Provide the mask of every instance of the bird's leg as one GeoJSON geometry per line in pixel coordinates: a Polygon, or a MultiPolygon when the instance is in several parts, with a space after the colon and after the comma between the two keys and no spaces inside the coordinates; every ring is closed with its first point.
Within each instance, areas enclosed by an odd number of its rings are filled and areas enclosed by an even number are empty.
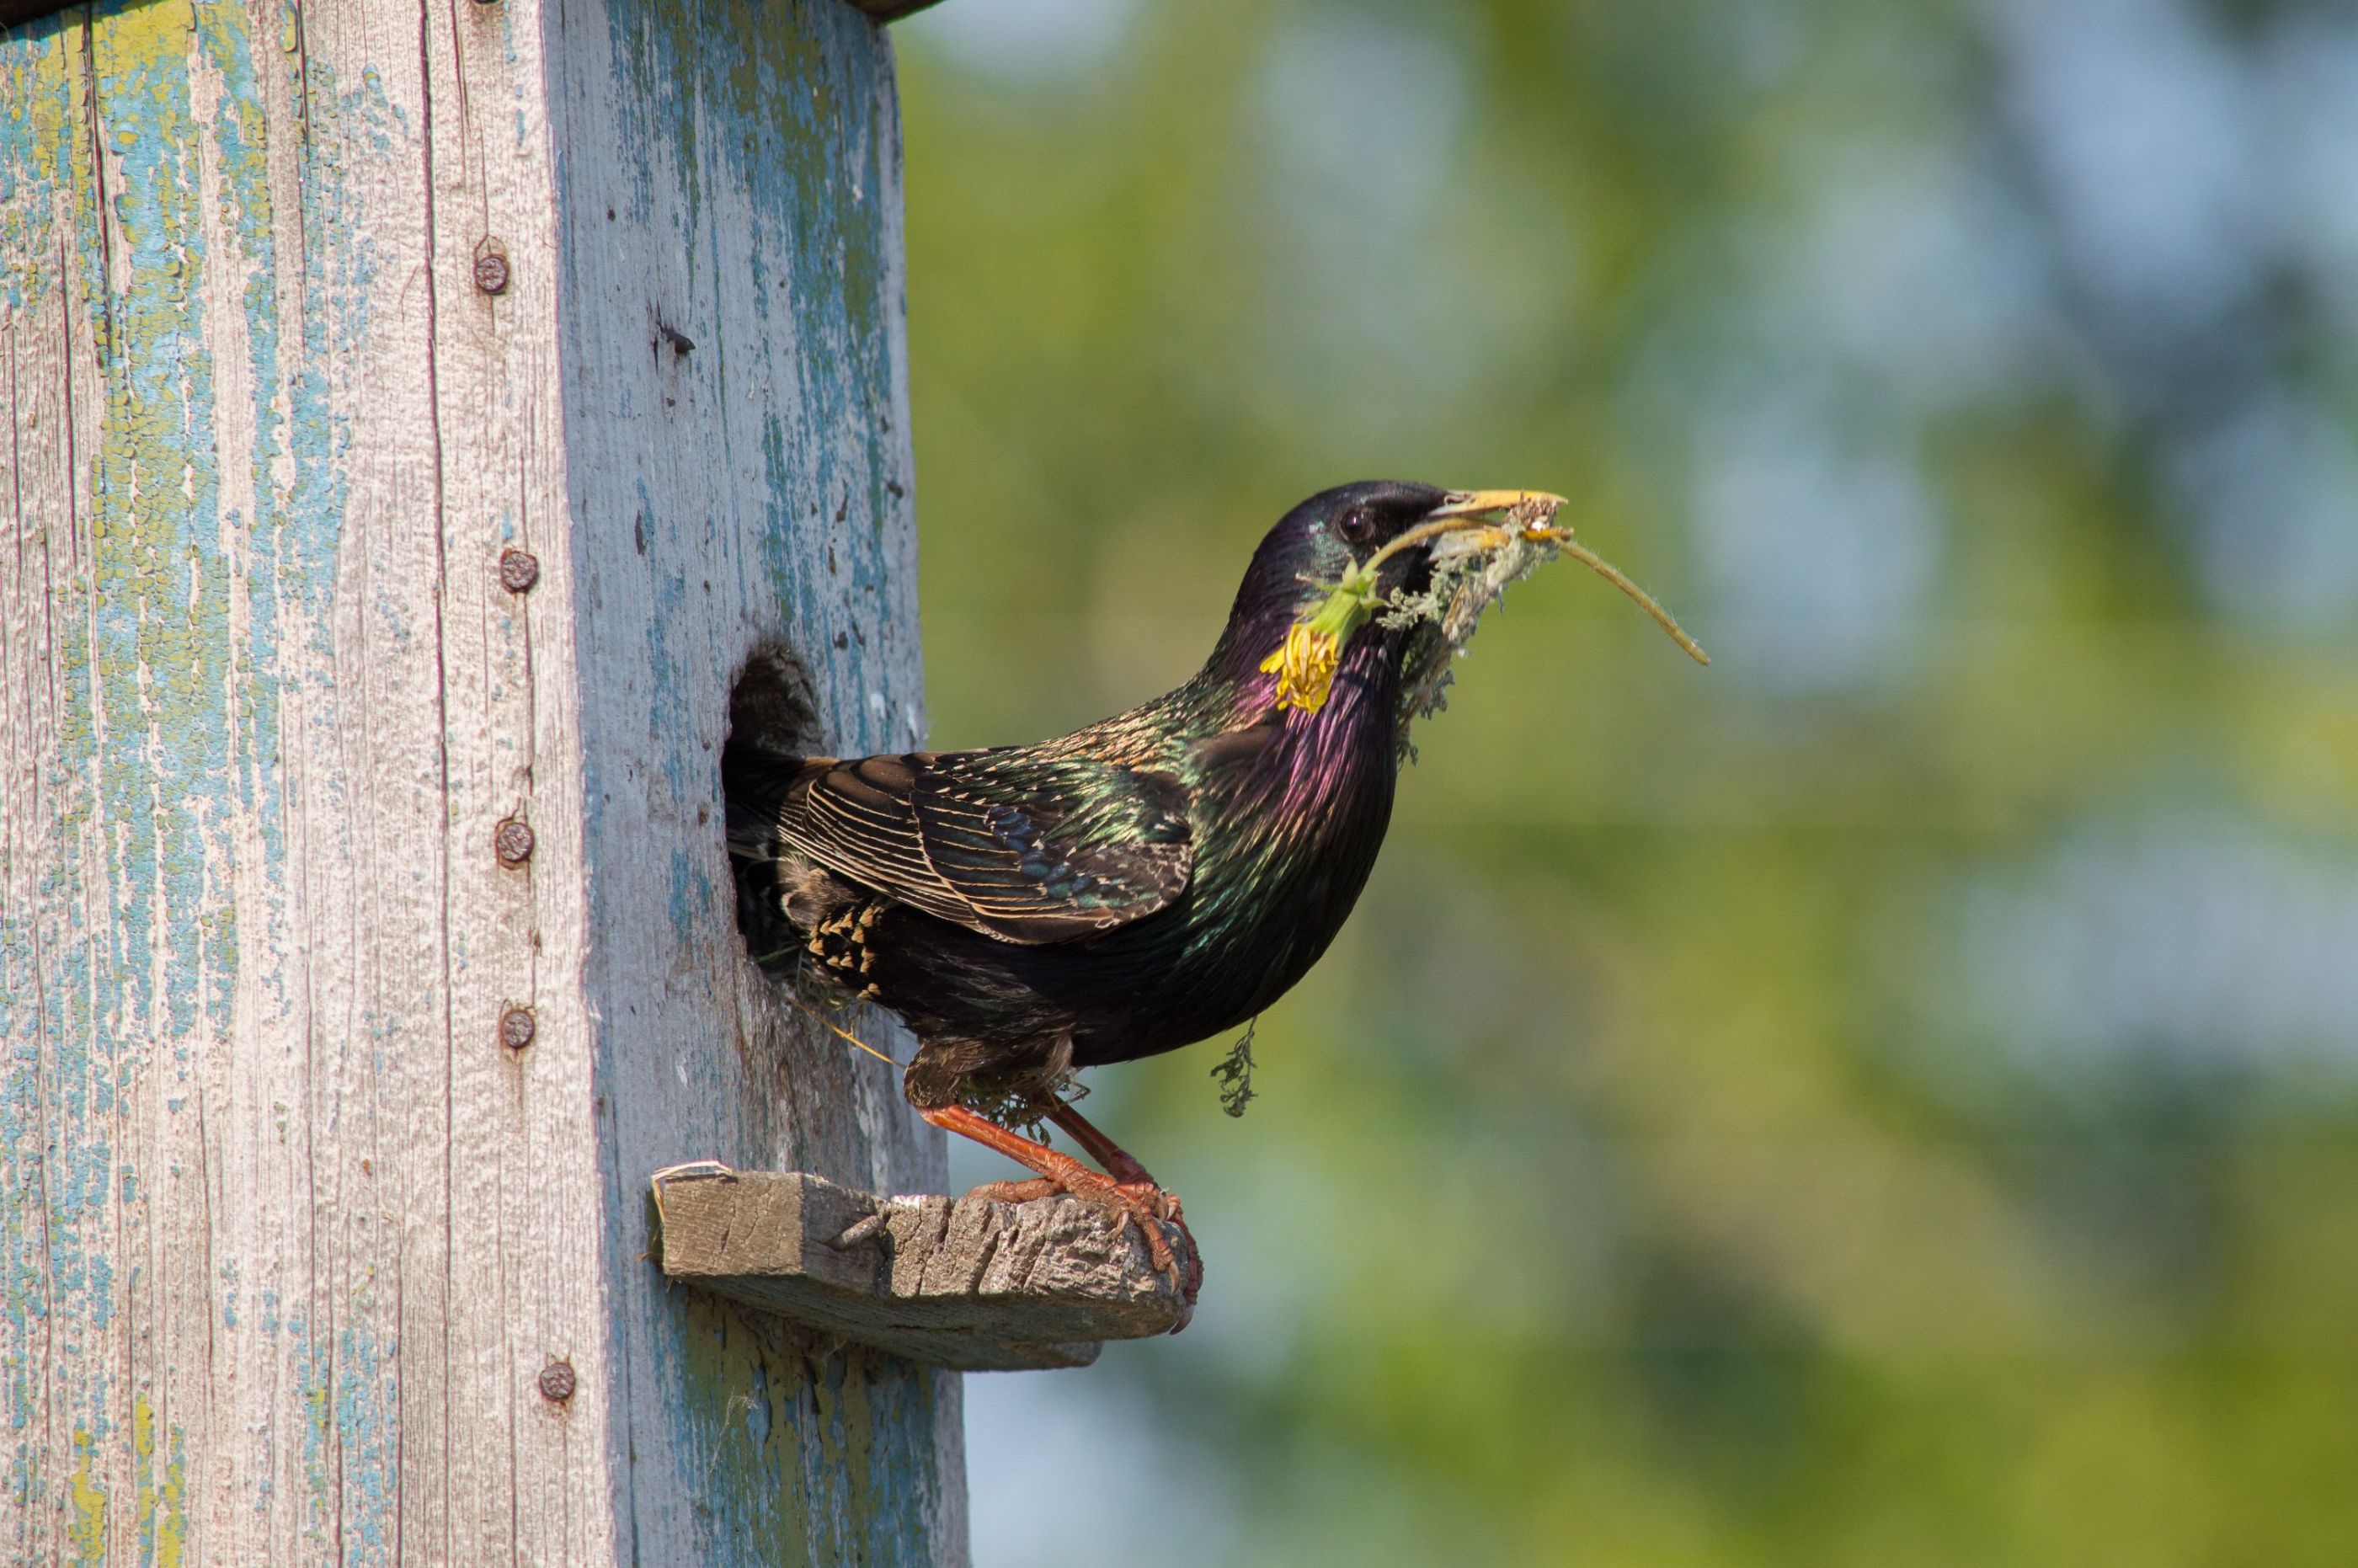
{"type": "MultiPolygon", "coordinates": [[[[1192,1307],[1200,1283],[1200,1264],[1195,1258],[1192,1236],[1180,1225],[1188,1240],[1189,1266],[1183,1273],[1160,1222],[1178,1219],[1178,1201],[1144,1180],[1135,1183],[1091,1170],[1068,1155],[1017,1133],[961,1105],[919,1111],[927,1122],[978,1141],[1039,1173],[1038,1181],[988,1184],[973,1190],[998,1201],[1023,1202],[1062,1191],[1112,1209],[1124,1227],[1135,1220],[1148,1247],[1151,1264],[1180,1289],[1192,1307]]],[[[1085,1148],[1101,1144],[1141,1179],[1145,1173],[1100,1133],[1087,1127],[1085,1148]]]]}
{"type": "MultiPolygon", "coordinates": [[[[1152,1177],[1135,1159],[1087,1119],[1069,1103],[1051,1097],[1041,1105],[1048,1119],[1065,1130],[1101,1165],[1106,1172],[1122,1184],[1159,1189],[1152,1177]]],[[[1175,1195],[1164,1195],[1170,1198],[1175,1219],[1178,1202],[1175,1195]]]]}
{"type": "Polygon", "coordinates": [[[1184,1220],[1179,1195],[1163,1190],[1142,1165],[1078,1112],[1071,1103],[1052,1098],[1044,1108],[1049,1119],[1075,1140],[1122,1186],[1155,1206],[1162,1217],[1177,1225],[1188,1242],[1189,1264],[1184,1291],[1189,1303],[1195,1302],[1201,1281],[1200,1252],[1184,1220]]]}

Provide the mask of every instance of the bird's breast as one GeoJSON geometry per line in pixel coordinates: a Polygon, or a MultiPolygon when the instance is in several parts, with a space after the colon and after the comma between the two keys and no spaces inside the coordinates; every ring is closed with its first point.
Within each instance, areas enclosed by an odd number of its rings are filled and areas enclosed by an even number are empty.
{"type": "Polygon", "coordinates": [[[1372,869],[1390,821],[1397,770],[1391,695],[1379,680],[1338,678],[1329,701],[1314,714],[1295,709],[1263,722],[1272,728],[1236,747],[1204,772],[1195,806],[1194,877],[1179,905],[1139,925],[1128,940],[1154,945],[1126,1041],[1082,1042],[1081,1060],[1118,1049],[1124,1054],[1170,1048],[1238,1026],[1290,989],[1322,956],[1346,921],[1372,869]]]}

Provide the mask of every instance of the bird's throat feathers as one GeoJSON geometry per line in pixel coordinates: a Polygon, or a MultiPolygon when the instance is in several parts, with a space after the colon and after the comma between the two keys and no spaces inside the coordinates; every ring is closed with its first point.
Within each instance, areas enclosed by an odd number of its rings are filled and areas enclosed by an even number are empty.
{"type": "Polygon", "coordinates": [[[1401,670],[1391,634],[1371,625],[1362,629],[1345,644],[1325,701],[1315,708],[1280,705],[1276,674],[1261,675],[1268,687],[1256,689],[1256,702],[1266,702],[1275,721],[1284,725],[1283,766],[1289,779],[1286,805],[1300,807],[1343,805],[1342,796],[1379,798],[1387,816],[1397,767],[1397,734],[1401,670]]]}
{"type": "MultiPolygon", "coordinates": [[[[1401,674],[1397,634],[1370,624],[1361,628],[1345,643],[1324,701],[1315,709],[1280,702],[1280,675],[1242,660],[1258,644],[1241,640],[1238,666],[1210,665],[1199,678],[1219,713],[1214,750],[1225,757],[1217,766],[1249,769],[1251,781],[1232,777],[1227,782],[1294,826],[1336,811],[1369,808],[1387,817],[1397,768],[1397,730],[1401,674]]],[[[1278,646],[1291,622],[1291,609],[1257,630],[1269,649],[1278,646]]]]}
{"type": "Polygon", "coordinates": [[[1234,967],[1265,978],[1238,1014],[1246,1017],[1275,999],[1314,963],[1347,918],[1374,865],[1389,825],[1398,778],[1399,660],[1382,630],[1369,625],[1347,643],[1325,702],[1315,708],[1279,706],[1276,675],[1254,670],[1238,687],[1238,726],[1209,741],[1204,803],[1226,826],[1213,837],[1224,846],[1219,866],[1198,865],[1198,888],[1216,900],[1231,894],[1280,917],[1238,921],[1234,967]]]}
{"type": "Polygon", "coordinates": [[[1294,627],[1315,611],[1328,592],[1312,568],[1332,563],[1293,558],[1294,552],[1265,547],[1249,570],[1217,643],[1203,669],[1176,697],[1206,730],[1260,734],[1267,743],[1251,747],[1253,769],[1280,790],[1289,809],[1302,810],[1347,784],[1372,783],[1379,773],[1386,804],[1394,770],[1403,635],[1372,620],[1355,628],[1342,640],[1323,700],[1314,707],[1293,706],[1281,699],[1284,672],[1271,665],[1294,627]]]}

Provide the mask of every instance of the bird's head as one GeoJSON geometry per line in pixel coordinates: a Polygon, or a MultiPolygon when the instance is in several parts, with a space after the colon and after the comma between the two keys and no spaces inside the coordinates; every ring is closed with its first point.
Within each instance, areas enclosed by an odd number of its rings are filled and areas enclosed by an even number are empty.
{"type": "Polygon", "coordinates": [[[1248,574],[1247,589],[1266,586],[1303,608],[1314,607],[1333,587],[1356,571],[1374,568],[1377,587],[1386,593],[1416,589],[1430,572],[1430,543],[1458,523],[1538,500],[1561,506],[1561,498],[1520,491],[1450,491],[1409,481],[1374,481],[1339,486],[1315,494],[1290,510],[1265,536],[1248,574]]]}
{"type": "Polygon", "coordinates": [[[1216,664],[1247,660],[1254,667],[1281,673],[1282,701],[1314,708],[1324,701],[1327,682],[1354,638],[1382,634],[1370,627],[1379,607],[1399,595],[1421,591],[1432,575],[1432,546],[1441,538],[1498,512],[1539,506],[1551,514],[1562,498],[1522,491],[1450,491],[1406,481],[1361,481],[1319,492],[1290,510],[1265,536],[1246,574],[1216,664]]]}

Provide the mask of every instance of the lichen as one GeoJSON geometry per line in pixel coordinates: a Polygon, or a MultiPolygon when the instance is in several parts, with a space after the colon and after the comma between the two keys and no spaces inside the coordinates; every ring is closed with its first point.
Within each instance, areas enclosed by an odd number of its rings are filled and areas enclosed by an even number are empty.
{"type": "Polygon", "coordinates": [[[1224,1059],[1211,1069],[1211,1075],[1217,1083],[1223,1109],[1230,1118],[1240,1118],[1256,1093],[1252,1087],[1252,1076],[1255,1065],[1252,1048],[1257,1032],[1258,1014],[1247,1023],[1245,1031],[1224,1059]]]}
{"type": "Polygon", "coordinates": [[[1378,613],[1379,625],[1409,633],[1398,711],[1398,744],[1403,761],[1416,756],[1410,736],[1412,724],[1444,708],[1455,659],[1465,652],[1484,613],[1515,583],[1563,555],[1573,556],[1632,598],[1690,655],[1707,665],[1709,657],[1661,607],[1617,569],[1574,541],[1571,530],[1553,524],[1560,498],[1529,492],[1496,522],[1474,522],[1430,538],[1432,569],[1423,589],[1390,595],[1378,613]]]}

